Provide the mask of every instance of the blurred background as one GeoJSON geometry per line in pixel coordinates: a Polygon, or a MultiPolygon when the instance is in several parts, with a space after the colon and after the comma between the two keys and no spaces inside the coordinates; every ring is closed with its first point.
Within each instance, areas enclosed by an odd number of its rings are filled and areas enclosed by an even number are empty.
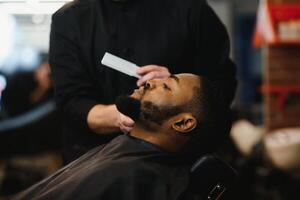
{"type": "MultiPolygon", "coordinates": [[[[232,107],[234,112],[234,122],[230,137],[218,155],[224,159],[238,171],[239,175],[234,187],[225,194],[224,199],[268,199],[273,200],[300,199],[299,191],[300,187],[300,13],[300,0],[208,0],[227,28],[231,39],[231,56],[237,65],[238,90],[232,107]]],[[[60,118],[53,100],[53,93],[48,60],[48,52],[51,14],[70,0],[0,0],[0,90],[1,94],[0,115],[0,200],[4,199],[28,187],[59,169],[62,165],[60,136],[61,132],[60,118]]]]}

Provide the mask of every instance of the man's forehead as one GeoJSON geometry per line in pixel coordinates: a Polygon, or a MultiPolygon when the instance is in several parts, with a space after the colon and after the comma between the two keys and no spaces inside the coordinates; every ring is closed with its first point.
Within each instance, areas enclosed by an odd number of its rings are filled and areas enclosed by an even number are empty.
{"type": "Polygon", "coordinates": [[[182,74],[178,74],[170,75],[176,78],[177,80],[178,78],[178,84],[179,82],[186,83],[191,83],[191,84],[193,83],[199,85],[201,81],[201,77],[197,75],[188,73],[180,73],[182,74]]]}
{"type": "Polygon", "coordinates": [[[179,82],[179,78],[175,75],[173,74],[169,77],[173,79],[177,82],[178,84],[179,82]]]}

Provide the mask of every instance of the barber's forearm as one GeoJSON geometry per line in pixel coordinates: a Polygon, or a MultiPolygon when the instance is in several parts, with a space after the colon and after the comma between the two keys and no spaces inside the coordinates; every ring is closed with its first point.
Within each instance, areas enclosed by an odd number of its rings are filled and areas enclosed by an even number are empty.
{"type": "Polygon", "coordinates": [[[121,131],[120,130],[117,124],[118,120],[118,113],[115,105],[103,105],[99,104],[95,106],[89,111],[87,118],[87,122],[90,129],[94,132],[100,134],[109,134],[114,132],[121,131]]]}

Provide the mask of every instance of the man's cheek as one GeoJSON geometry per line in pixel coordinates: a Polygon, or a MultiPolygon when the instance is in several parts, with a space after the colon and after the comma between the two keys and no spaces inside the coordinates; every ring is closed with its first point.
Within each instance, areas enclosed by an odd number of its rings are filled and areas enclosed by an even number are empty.
{"type": "Polygon", "coordinates": [[[162,106],[166,106],[170,104],[171,97],[169,97],[165,95],[150,95],[152,94],[149,95],[142,98],[142,101],[146,101],[155,102],[155,105],[162,106]]]}

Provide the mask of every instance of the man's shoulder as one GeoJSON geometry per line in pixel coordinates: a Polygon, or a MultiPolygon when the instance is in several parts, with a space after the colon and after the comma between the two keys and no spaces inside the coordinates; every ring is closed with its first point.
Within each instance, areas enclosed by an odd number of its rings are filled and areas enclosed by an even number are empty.
{"type": "Polygon", "coordinates": [[[84,12],[89,12],[88,10],[89,8],[93,8],[97,0],[74,0],[65,4],[55,12],[52,16],[54,19],[57,18],[62,18],[72,13],[73,14],[84,12]]]}
{"type": "Polygon", "coordinates": [[[195,7],[200,7],[208,2],[206,1],[208,0],[184,0],[186,1],[179,0],[172,0],[169,2],[174,3],[174,1],[175,1],[179,4],[181,5],[185,5],[189,7],[193,6],[193,7],[197,6],[195,7]]]}
{"type": "Polygon", "coordinates": [[[177,16],[177,13],[181,13],[185,15],[192,16],[192,17],[194,16],[201,15],[203,8],[207,5],[207,1],[205,0],[183,0],[185,1],[179,0],[168,0],[167,2],[168,6],[167,7],[171,10],[175,12],[177,16]]]}
{"type": "Polygon", "coordinates": [[[197,12],[200,12],[203,8],[204,7],[208,4],[207,1],[208,0],[188,0],[189,4],[189,6],[193,9],[197,10],[197,12]]]}

